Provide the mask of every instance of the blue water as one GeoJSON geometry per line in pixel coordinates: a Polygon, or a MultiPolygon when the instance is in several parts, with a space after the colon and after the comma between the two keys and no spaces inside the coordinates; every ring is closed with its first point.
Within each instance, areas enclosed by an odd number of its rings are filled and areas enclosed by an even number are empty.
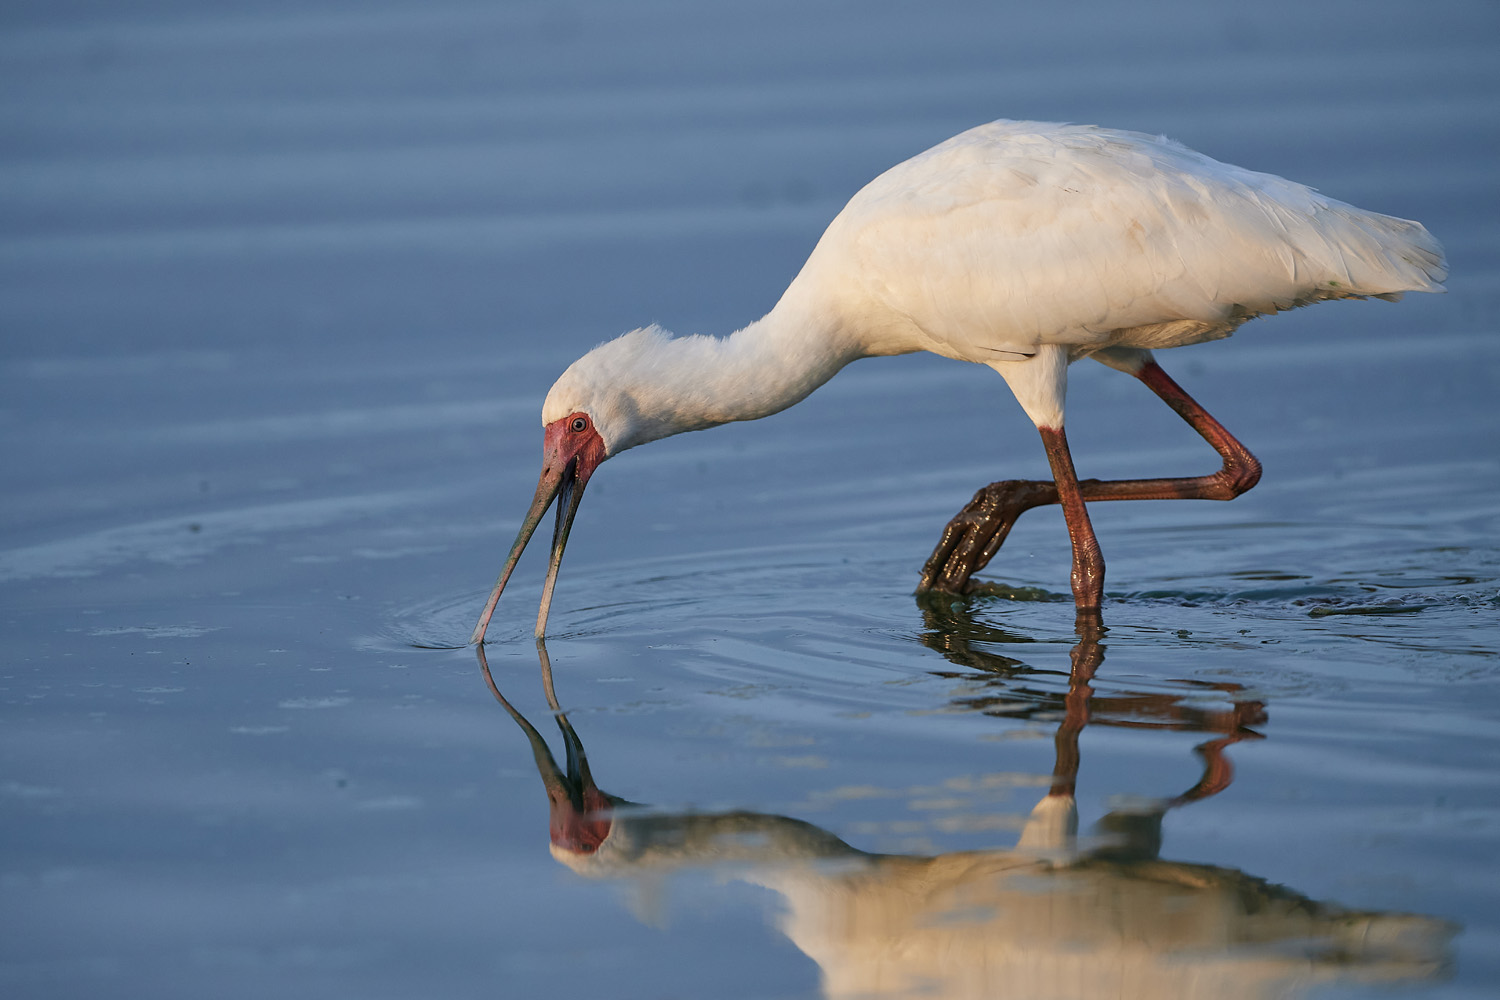
{"type": "MultiPolygon", "coordinates": [[[[691,3],[205,5],[11,3],[0,19],[0,623],[0,992],[12,997],[819,996],[1491,996],[1499,980],[1500,621],[1500,242],[1500,16],[1488,2],[1006,7],[987,3],[691,3]],[[544,565],[531,553],[501,603],[486,650],[498,703],[473,649],[429,649],[465,640],[535,485],[541,396],[569,361],[602,339],[653,320],[679,332],[727,333],[768,309],[844,199],[878,171],[962,129],[996,117],[1093,122],[1168,134],[1217,158],[1289,176],[1359,205],[1424,222],[1450,251],[1449,294],[1325,305],[1250,323],[1231,340],[1163,354],[1162,364],[1265,462],[1262,485],[1232,503],[1099,504],[1093,515],[1109,566],[1105,635],[1075,633],[1064,527],[1055,508],[1025,515],[969,600],[918,601],[915,576],[945,521],[987,480],[1047,476],[1037,437],[993,372],[925,356],[861,361],[790,412],[642,447],[599,471],[575,527],[546,645],[560,728],[530,635],[544,565]],[[593,785],[567,773],[564,727],[586,754],[593,785]],[[591,817],[568,803],[587,789],[624,800],[591,817]],[[604,845],[581,850],[578,822],[604,823],[604,845]]],[[[1081,474],[1102,478],[1207,473],[1218,459],[1132,379],[1080,364],[1069,400],[1069,435],[1081,474]]]]}

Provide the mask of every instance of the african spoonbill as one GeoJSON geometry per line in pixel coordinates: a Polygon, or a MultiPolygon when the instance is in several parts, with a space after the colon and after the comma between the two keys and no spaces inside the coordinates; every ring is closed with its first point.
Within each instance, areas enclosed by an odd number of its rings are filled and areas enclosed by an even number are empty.
{"type": "Polygon", "coordinates": [[[962,133],[888,170],[860,190],[830,224],[801,270],[769,314],[725,338],[671,336],[655,326],[635,330],[593,349],[570,366],[548,392],[542,413],[544,461],[537,492],[470,641],[482,642],[490,617],[520,555],[554,499],[559,508],[536,628],[543,636],[561,557],[585,487],[600,462],[632,447],[682,432],[766,416],[796,404],[854,359],[924,351],[989,366],[1001,375],[1041,434],[1054,481],[1002,481],[984,488],[948,526],[921,576],[922,588],[960,592],[993,554],[1020,513],[1040,504],[1061,503],[1072,544],[1071,586],[1079,613],[1096,615],[1103,598],[1104,563],[1085,505],[1093,501],[1172,498],[1231,499],[1253,486],[1261,473],[1256,458],[1160,369],[1151,352],[1224,337],[1253,317],[1333,298],[1398,298],[1404,291],[1441,291],[1446,272],[1441,246],[1421,224],[1362,210],[1276,176],[1220,163],[1164,138],[1090,126],[998,121],[962,133]],[[1212,445],[1224,460],[1221,470],[1202,477],[1107,481],[1077,479],[1063,427],[1067,366],[1085,356],[1138,378],[1212,445]]]}

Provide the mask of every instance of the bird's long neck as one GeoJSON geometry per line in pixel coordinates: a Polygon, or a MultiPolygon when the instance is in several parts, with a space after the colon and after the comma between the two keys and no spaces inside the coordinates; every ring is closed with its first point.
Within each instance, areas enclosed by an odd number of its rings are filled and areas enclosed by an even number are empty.
{"type": "Polygon", "coordinates": [[[797,403],[862,353],[827,316],[801,306],[795,296],[787,296],[768,315],[725,338],[693,336],[657,341],[631,360],[630,370],[615,373],[619,383],[636,405],[632,439],[620,443],[623,448],[684,431],[767,416],[797,403]]]}
{"type": "Polygon", "coordinates": [[[707,382],[712,392],[707,414],[716,422],[756,419],[772,414],[799,402],[858,356],[831,325],[818,316],[783,301],[769,314],[724,339],[706,339],[712,361],[690,375],[694,382],[707,382]]]}

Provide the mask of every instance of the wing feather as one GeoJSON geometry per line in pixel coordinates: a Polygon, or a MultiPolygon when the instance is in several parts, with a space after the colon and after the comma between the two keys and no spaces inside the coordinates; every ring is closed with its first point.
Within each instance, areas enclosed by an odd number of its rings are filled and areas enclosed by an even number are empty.
{"type": "Polygon", "coordinates": [[[868,320],[873,351],[926,349],[968,360],[989,361],[1001,354],[1029,355],[1041,344],[1132,344],[1121,331],[1169,327],[1191,340],[1223,335],[1251,316],[1330,298],[1438,290],[1445,273],[1441,248],[1420,224],[1364,211],[1285,179],[1220,163],[1161,137],[1082,126],[997,122],[967,132],[891,169],[860,191],[829,228],[805,271],[851,310],[868,320]]]}

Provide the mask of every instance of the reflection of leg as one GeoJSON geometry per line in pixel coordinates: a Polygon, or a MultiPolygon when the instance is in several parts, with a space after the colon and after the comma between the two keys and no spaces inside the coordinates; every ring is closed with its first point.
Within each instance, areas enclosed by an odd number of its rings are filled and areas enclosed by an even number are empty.
{"type": "Polygon", "coordinates": [[[1201,778],[1193,787],[1171,799],[1155,801],[1145,808],[1115,810],[1100,819],[1098,829],[1113,841],[1098,852],[1098,856],[1120,861],[1154,860],[1160,852],[1162,816],[1169,809],[1211,797],[1227,789],[1234,778],[1233,766],[1224,751],[1230,745],[1245,739],[1259,739],[1261,735],[1244,727],[1264,720],[1263,704],[1256,702],[1236,703],[1233,712],[1211,716],[1190,727],[1194,729],[1227,727],[1230,731],[1227,735],[1204,743],[1195,748],[1205,765],[1201,778]]]}
{"type": "MultiPolygon", "coordinates": [[[[1203,743],[1194,749],[1204,762],[1205,768],[1202,776],[1197,784],[1171,801],[1171,806],[1208,798],[1226,789],[1232,782],[1234,773],[1232,764],[1225,752],[1230,745],[1246,739],[1259,740],[1263,736],[1248,727],[1267,721],[1264,703],[1259,701],[1235,701],[1232,711],[1225,713],[1213,713],[1202,720],[1203,727],[1224,732],[1225,736],[1203,743]]],[[[1239,690],[1238,685],[1228,685],[1226,689],[1239,690]]]]}
{"type": "Polygon", "coordinates": [[[1204,799],[1217,794],[1227,788],[1232,782],[1234,773],[1232,764],[1224,752],[1227,746],[1239,741],[1239,736],[1227,736],[1201,744],[1194,750],[1204,761],[1205,767],[1202,777],[1194,786],[1172,800],[1170,804],[1174,806],[1204,799]]]}
{"type": "Polygon", "coordinates": [[[1079,737],[1090,720],[1090,703],[1093,693],[1090,682],[1103,658],[1102,629],[1092,629],[1082,633],[1081,640],[1071,651],[1072,666],[1067,693],[1064,698],[1064,716],[1054,736],[1055,758],[1053,778],[1048,793],[1032,810],[1017,845],[1021,850],[1072,850],[1077,829],[1076,784],[1080,763],[1079,737]]]}
{"type": "Polygon", "coordinates": [[[1093,693],[1090,683],[1103,658],[1103,647],[1099,640],[1102,630],[1087,633],[1071,652],[1072,665],[1068,691],[1064,699],[1064,716],[1055,735],[1055,765],[1050,794],[1071,796],[1074,792],[1080,763],[1079,736],[1090,720],[1090,703],[1093,693]]]}
{"type": "MultiPolygon", "coordinates": [[[[1083,480],[1076,483],[1082,502],[1153,499],[1232,499],[1256,485],[1262,469],[1255,457],[1153,362],[1148,362],[1135,375],[1175,411],[1216,450],[1224,461],[1220,470],[1207,476],[1113,481],[1083,480]]],[[[962,594],[968,587],[971,575],[984,567],[1003,543],[1018,517],[1030,508],[1059,502],[1060,498],[1056,482],[1010,480],[986,485],[944,529],[943,535],[923,568],[919,588],[962,594]]],[[[1079,571],[1073,516],[1069,517],[1070,535],[1074,535],[1076,577],[1079,571]]],[[[1042,429],[1045,442],[1049,431],[1042,429]]],[[[1054,451],[1049,444],[1049,460],[1054,451]]]]}

